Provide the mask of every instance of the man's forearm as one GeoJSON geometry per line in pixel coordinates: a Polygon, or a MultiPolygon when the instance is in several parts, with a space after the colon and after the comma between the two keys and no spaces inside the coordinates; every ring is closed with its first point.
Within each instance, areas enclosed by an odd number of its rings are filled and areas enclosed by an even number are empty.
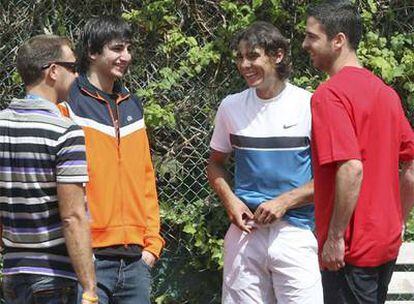
{"type": "Polygon", "coordinates": [[[348,225],[356,206],[358,199],[362,182],[363,172],[362,162],[358,160],[349,160],[338,165],[335,184],[335,198],[334,205],[329,227],[328,238],[341,239],[344,237],[345,231],[348,225]]]}
{"type": "Polygon", "coordinates": [[[96,295],[96,283],[95,272],[92,257],[91,240],[89,222],[86,213],[84,199],[84,192],[82,186],[75,184],[59,184],[58,189],[59,209],[61,217],[64,237],[67,249],[74,269],[77,275],[79,282],[82,286],[84,291],[92,295],[96,295]]]}
{"type": "Polygon", "coordinates": [[[3,228],[1,218],[0,216],[0,254],[2,251],[4,246],[2,238],[2,232],[3,228]]]}
{"type": "Polygon", "coordinates": [[[407,222],[410,212],[414,204],[414,161],[407,162],[403,162],[401,171],[400,176],[400,195],[402,207],[403,217],[405,223],[407,222]]]}
{"type": "Polygon", "coordinates": [[[228,174],[224,167],[229,155],[225,153],[218,152],[213,150],[211,153],[207,170],[208,179],[211,186],[217,194],[226,210],[230,221],[243,231],[249,234],[253,228],[253,226],[250,220],[253,220],[254,216],[253,214],[246,204],[241,201],[230,188],[228,174]]]}
{"type": "Polygon", "coordinates": [[[88,218],[86,216],[75,216],[63,219],[63,232],[68,252],[73,266],[78,277],[79,282],[83,286],[84,290],[95,291],[95,277],[94,266],[92,260],[92,255],[90,233],[88,218]]]}
{"type": "Polygon", "coordinates": [[[275,199],[284,202],[286,210],[298,208],[302,206],[307,205],[313,201],[314,191],[314,183],[312,179],[311,181],[301,186],[290,191],[284,193],[275,199]]]}
{"type": "Polygon", "coordinates": [[[222,166],[217,164],[213,162],[210,162],[207,167],[207,174],[210,185],[218,196],[226,209],[231,202],[235,197],[236,197],[230,186],[228,182],[229,181],[229,177],[227,172],[222,166]]]}

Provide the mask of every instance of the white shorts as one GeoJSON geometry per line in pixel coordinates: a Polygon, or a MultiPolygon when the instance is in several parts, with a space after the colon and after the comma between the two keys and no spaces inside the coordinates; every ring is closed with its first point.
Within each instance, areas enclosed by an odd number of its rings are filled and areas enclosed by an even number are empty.
{"type": "Polygon", "coordinates": [[[232,303],[239,304],[261,303],[266,304],[274,303],[283,304],[287,303],[316,304],[323,303],[323,297],[320,272],[318,262],[316,239],[311,231],[294,226],[285,221],[277,221],[269,226],[255,228],[249,235],[232,224],[226,234],[224,242],[224,258],[222,303],[228,304],[232,303]]]}

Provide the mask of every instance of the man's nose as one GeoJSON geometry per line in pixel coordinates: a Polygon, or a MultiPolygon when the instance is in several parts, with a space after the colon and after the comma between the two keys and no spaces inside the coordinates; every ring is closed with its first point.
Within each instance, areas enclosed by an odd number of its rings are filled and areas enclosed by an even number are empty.
{"type": "Polygon", "coordinates": [[[246,58],[242,58],[240,61],[240,67],[244,68],[249,67],[250,67],[251,63],[250,60],[249,60],[246,58]]]}
{"type": "Polygon", "coordinates": [[[302,48],[306,50],[308,46],[307,38],[305,38],[302,43],[302,48]]]}
{"type": "Polygon", "coordinates": [[[130,61],[132,57],[131,53],[128,49],[124,49],[124,51],[122,53],[122,59],[126,61],[130,61]]]}

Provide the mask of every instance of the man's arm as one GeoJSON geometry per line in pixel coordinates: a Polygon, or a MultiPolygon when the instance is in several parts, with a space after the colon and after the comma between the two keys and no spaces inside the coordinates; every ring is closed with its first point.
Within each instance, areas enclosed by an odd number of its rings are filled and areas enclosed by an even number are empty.
{"type": "Polygon", "coordinates": [[[400,182],[400,193],[402,208],[404,223],[406,223],[409,217],[410,212],[414,204],[414,160],[409,161],[401,163],[400,182]]]}
{"type": "Polygon", "coordinates": [[[1,217],[0,218],[0,254],[2,253],[4,245],[3,243],[2,236],[2,231],[3,229],[1,217]]]}
{"type": "Polygon", "coordinates": [[[267,224],[272,222],[283,217],[287,210],[297,208],[308,204],[313,201],[314,188],[313,179],[311,181],[300,187],[296,188],[284,193],[273,199],[263,203],[256,209],[254,216],[255,222],[262,224],[267,224]]]}
{"type": "Polygon", "coordinates": [[[230,221],[243,231],[250,233],[253,226],[247,223],[248,220],[253,220],[253,214],[247,206],[235,195],[230,186],[228,173],[225,168],[225,164],[226,164],[230,155],[229,153],[223,153],[212,149],[210,155],[207,167],[207,174],[209,182],[211,186],[219,197],[228,214],[230,221]]]}
{"type": "Polygon", "coordinates": [[[145,142],[145,157],[144,155],[145,163],[145,200],[143,208],[146,210],[146,216],[145,221],[146,228],[144,238],[144,248],[142,252],[142,260],[151,267],[153,267],[160,256],[162,248],[164,245],[164,241],[160,234],[160,216],[158,198],[156,188],[156,184],[154,171],[153,167],[148,138],[146,135],[145,142]]]}
{"type": "MultiPolygon", "coordinates": [[[[89,224],[85,209],[84,190],[82,184],[73,184],[57,183],[57,192],[59,203],[59,210],[63,228],[63,232],[66,244],[71,261],[85,295],[90,298],[96,298],[96,282],[94,266],[92,259],[92,255],[90,231],[89,224]]],[[[90,303],[86,299],[81,303],[90,303]]]]}
{"type": "Polygon", "coordinates": [[[335,184],[335,199],[328,232],[327,239],[324,243],[321,258],[322,256],[322,265],[330,270],[337,270],[345,266],[344,259],[345,244],[344,243],[344,236],[345,232],[356,206],[359,195],[362,182],[363,172],[362,162],[359,160],[354,159],[338,163],[337,168],[335,184]]]}

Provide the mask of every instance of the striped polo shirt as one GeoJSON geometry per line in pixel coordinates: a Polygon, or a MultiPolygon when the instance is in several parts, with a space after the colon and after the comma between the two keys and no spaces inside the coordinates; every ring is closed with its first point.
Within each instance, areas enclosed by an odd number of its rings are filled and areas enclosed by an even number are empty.
{"type": "Polygon", "coordinates": [[[3,274],[8,275],[24,273],[48,275],[76,279],[66,248],[58,206],[57,191],[57,183],[83,183],[88,181],[84,137],[82,129],[70,120],[62,116],[56,105],[39,97],[33,97],[22,100],[14,99],[6,110],[0,112],[0,212],[2,227],[2,240],[4,244],[4,253],[3,274]]]}

